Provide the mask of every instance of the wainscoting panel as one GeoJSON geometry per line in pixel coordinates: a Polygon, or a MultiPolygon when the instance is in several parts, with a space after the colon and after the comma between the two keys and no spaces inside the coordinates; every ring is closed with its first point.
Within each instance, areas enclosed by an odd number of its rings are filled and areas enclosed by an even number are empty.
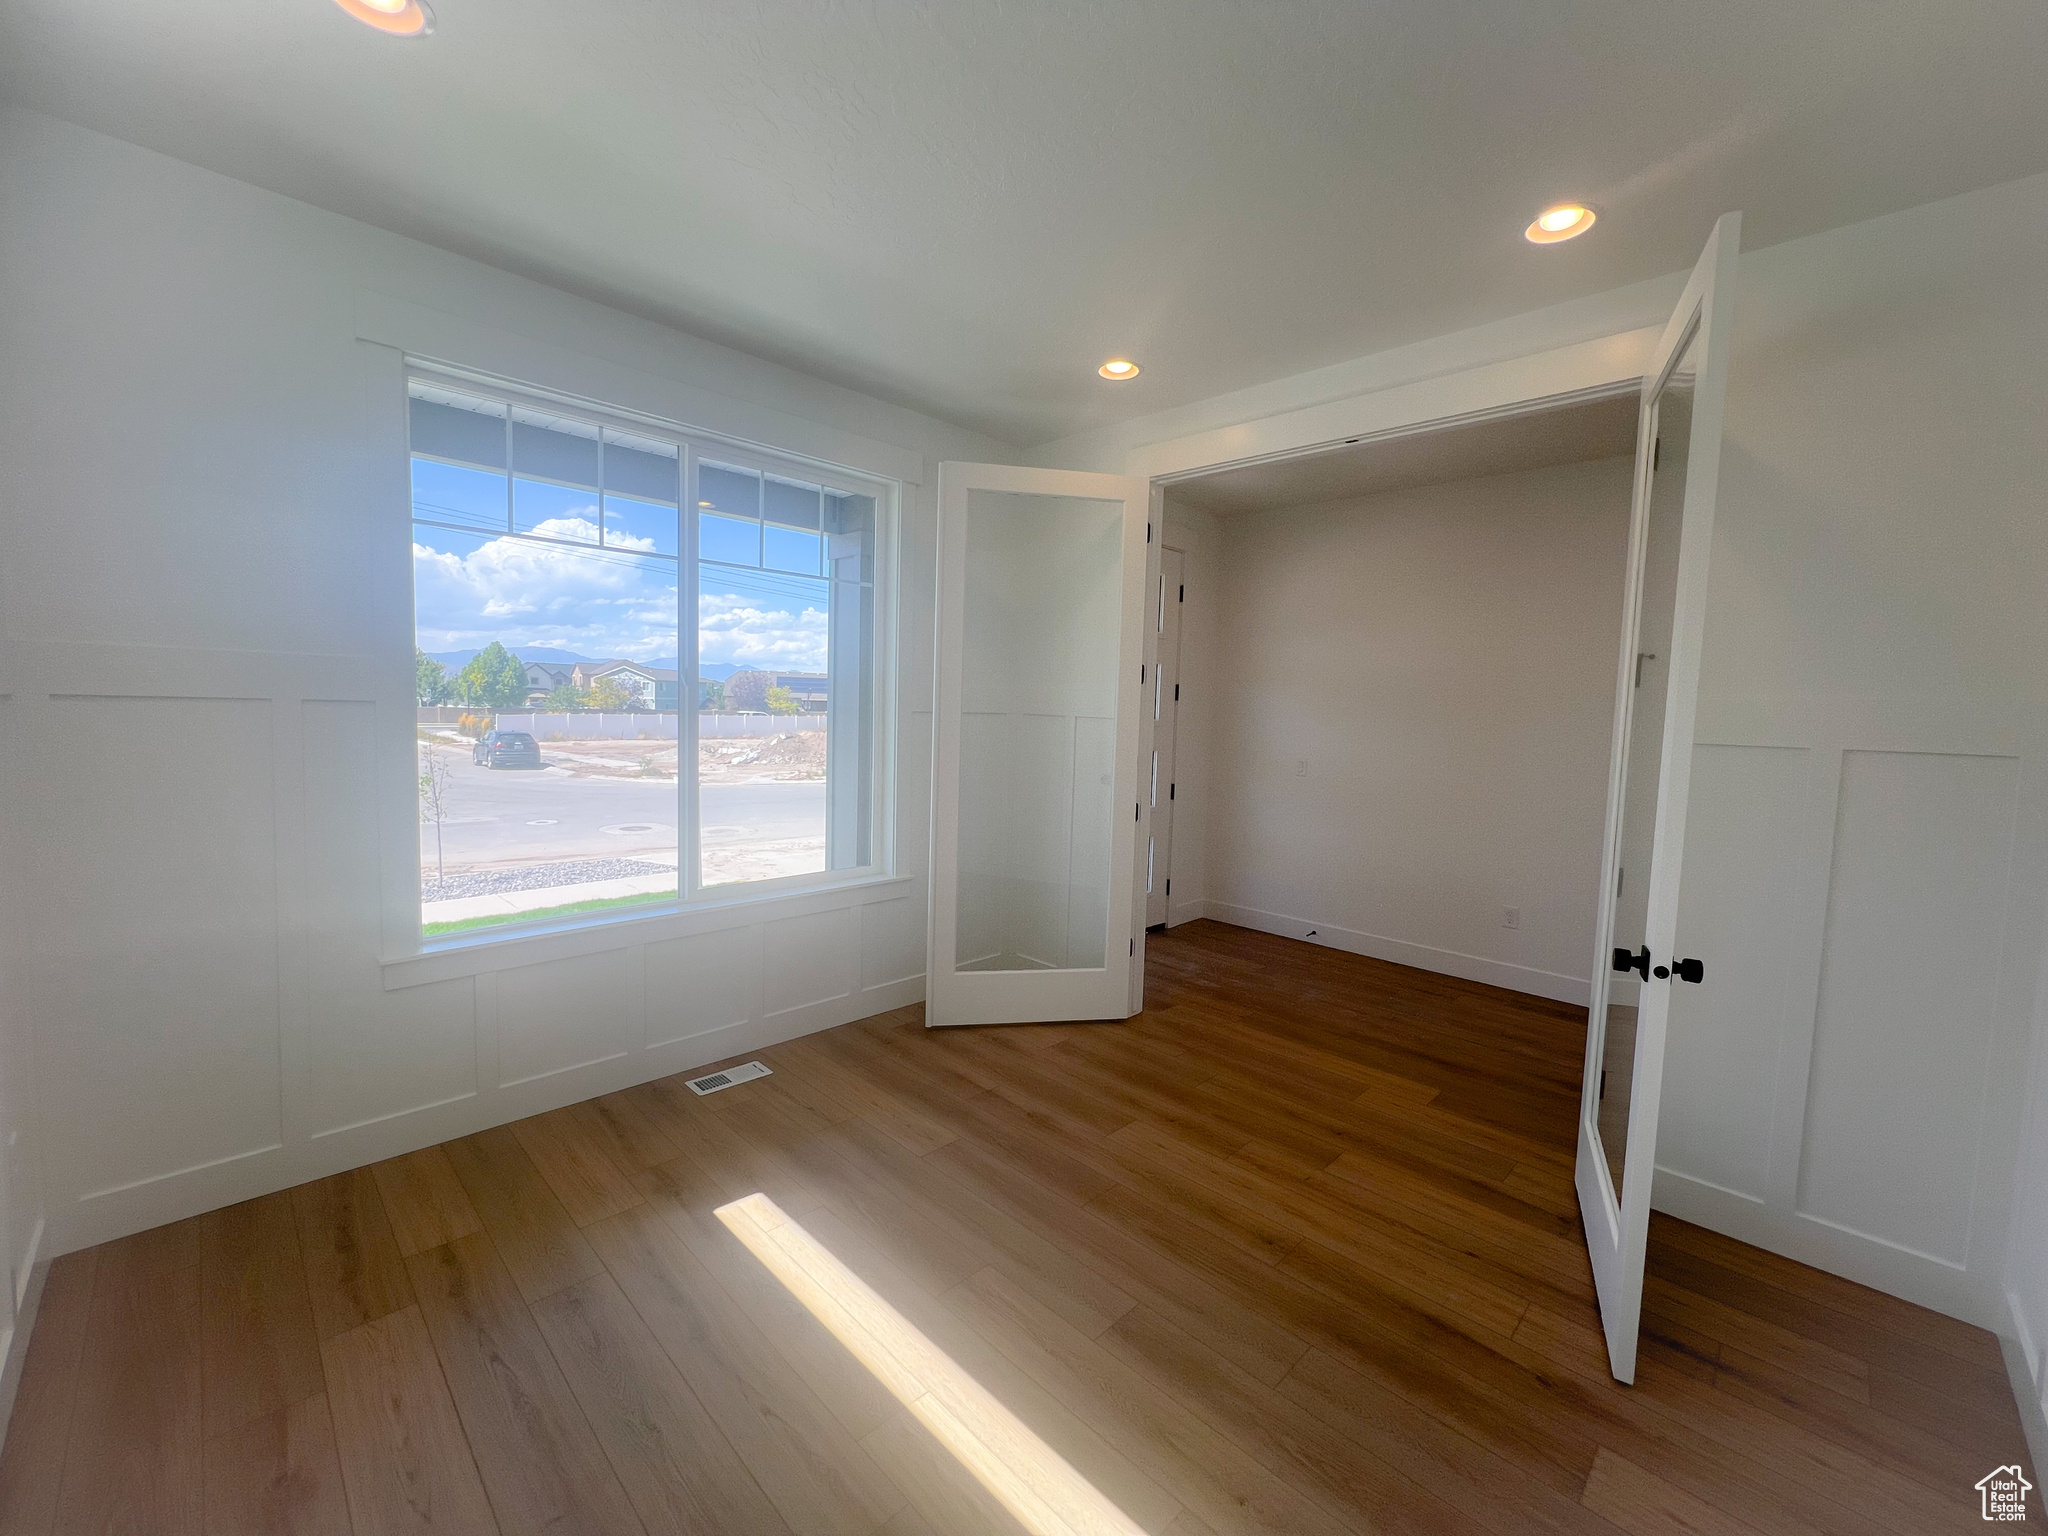
{"type": "Polygon", "coordinates": [[[1676,996],[1653,1205],[1662,1210],[1991,1328],[2003,1322],[1997,1282],[2010,1198],[2008,1169],[2024,1084],[1992,1063],[2024,1059],[2048,870],[2048,728],[2030,712],[1949,697],[1880,699],[1702,697],[1679,946],[1707,960],[1707,982],[1676,996]]]}
{"type": "Polygon", "coordinates": [[[2012,853],[2018,761],[2004,756],[1848,751],[1843,758],[1829,911],[1814,1035],[1798,1203],[1801,1214],[1960,1267],[1965,1261],[2012,853]]]}

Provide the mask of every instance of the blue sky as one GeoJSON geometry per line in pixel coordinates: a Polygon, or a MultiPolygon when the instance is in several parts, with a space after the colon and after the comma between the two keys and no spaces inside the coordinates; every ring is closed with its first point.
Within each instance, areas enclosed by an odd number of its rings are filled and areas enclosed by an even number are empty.
{"type": "MultiPolygon", "coordinates": [[[[521,480],[515,511],[521,528],[559,543],[516,538],[482,530],[504,528],[504,478],[426,461],[414,461],[416,507],[426,516],[477,527],[475,534],[416,524],[413,532],[418,646],[429,652],[480,648],[497,639],[516,652],[523,645],[553,647],[589,656],[653,661],[677,655],[677,562],[637,554],[675,549],[674,510],[610,497],[611,543],[599,550],[598,544],[597,496],[521,480]]],[[[821,579],[705,566],[698,598],[700,660],[791,670],[826,670],[828,583],[821,579]]]]}

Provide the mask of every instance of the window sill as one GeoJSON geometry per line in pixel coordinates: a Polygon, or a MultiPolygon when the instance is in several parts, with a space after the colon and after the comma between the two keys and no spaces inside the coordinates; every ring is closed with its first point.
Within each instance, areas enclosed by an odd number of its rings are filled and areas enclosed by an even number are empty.
{"type": "Polygon", "coordinates": [[[917,878],[905,875],[869,875],[826,886],[761,891],[689,903],[663,904],[633,915],[567,919],[507,933],[473,933],[425,942],[418,953],[388,958],[382,962],[382,989],[391,991],[551,961],[746,926],[768,916],[789,917],[901,898],[917,878]]]}

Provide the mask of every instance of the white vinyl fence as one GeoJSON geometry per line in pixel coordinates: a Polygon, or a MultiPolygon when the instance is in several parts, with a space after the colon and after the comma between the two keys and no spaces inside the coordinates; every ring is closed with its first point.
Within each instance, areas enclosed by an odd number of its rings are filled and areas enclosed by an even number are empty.
{"type": "MultiPolygon", "coordinates": [[[[496,729],[530,732],[537,740],[562,739],[677,740],[680,716],[673,712],[602,713],[596,712],[556,713],[519,713],[500,711],[495,716],[496,729]]],[[[698,720],[699,739],[774,736],[799,731],[824,731],[827,717],[822,714],[778,715],[700,714],[698,720]]]]}

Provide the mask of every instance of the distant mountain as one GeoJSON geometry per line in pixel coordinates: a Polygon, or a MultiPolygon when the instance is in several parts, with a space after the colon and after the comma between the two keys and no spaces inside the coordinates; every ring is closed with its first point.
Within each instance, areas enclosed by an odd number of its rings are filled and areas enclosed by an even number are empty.
{"type": "MultiPolygon", "coordinates": [[[[508,647],[523,661],[535,661],[571,664],[599,659],[548,647],[508,647]]],[[[453,672],[464,666],[478,654],[480,647],[463,650],[427,654],[453,672]]],[[[657,663],[657,665],[672,665],[672,663],[657,663]]]]}
{"type": "MultiPolygon", "coordinates": [[[[746,664],[736,663],[699,663],[699,677],[723,681],[737,672],[754,669],[746,664]]],[[[671,662],[663,665],[675,665],[671,662]]]]}

